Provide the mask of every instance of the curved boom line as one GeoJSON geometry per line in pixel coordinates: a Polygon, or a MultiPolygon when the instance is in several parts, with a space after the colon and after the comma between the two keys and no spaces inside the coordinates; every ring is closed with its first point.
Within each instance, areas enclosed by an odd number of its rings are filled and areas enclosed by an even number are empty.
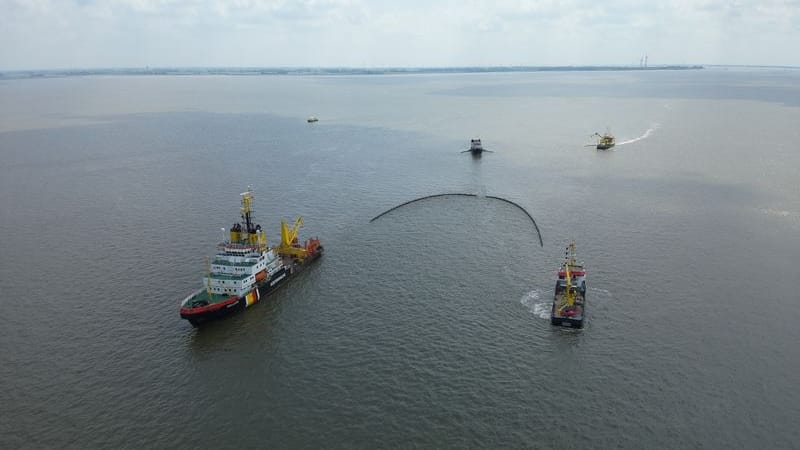
{"type": "MultiPolygon", "coordinates": [[[[385,215],[397,209],[415,202],[431,198],[451,196],[477,197],[477,194],[457,193],[446,193],[442,194],[437,194],[420,197],[400,204],[385,211],[372,218],[369,222],[372,222],[385,215]]],[[[494,199],[502,201],[512,205],[524,212],[526,216],[530,219],[536,231],[541,247],[543,247],[543,241],[540,229],[531,214],[524,208],[518,204],[510,200],[501,197],[493,196],[487,196],[484,198],[494,199]]]]}
{"type": "Polygon", "coordinates": [[[535,228],[540,242],[540,246],[543,247],[543,242],[540,230],[535,220],[529,212],[524,208],[518,204],[510,200],[503,198],[495,196],[487,196],[486,198],[496,199],[510,204],[516,207],[524,212],[528,216],[535,228]]]}
{"type": "Polygon", "coordinates": [[[447,193],[443,194],[437,194],[425,196],[418,198],[405,202],[387,210],[372,218],[369,222],[372,222],[386,214],[399,208],[415,202],[431,198],[446,196],[461,196],[476,197],[476,194],[456,193],[447,193]]]}

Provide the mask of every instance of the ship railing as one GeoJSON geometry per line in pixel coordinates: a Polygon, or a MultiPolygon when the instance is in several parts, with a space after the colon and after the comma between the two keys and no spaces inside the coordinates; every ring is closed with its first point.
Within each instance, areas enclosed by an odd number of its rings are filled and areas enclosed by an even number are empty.
{"type": "Polygon", "coordinates": [[[217,248],[226,252],[246,254],[249,253],[258,253],[258,246],[238,244],[220,243],[217,248]]]}
{"type": "Polygon", "coordinates": [[[196,290],[190,294],[181,301],[181,306],[185,306],[186,305],[188,301],[201,294],[205,289],[206,288],[201,288],[196,290]]]}

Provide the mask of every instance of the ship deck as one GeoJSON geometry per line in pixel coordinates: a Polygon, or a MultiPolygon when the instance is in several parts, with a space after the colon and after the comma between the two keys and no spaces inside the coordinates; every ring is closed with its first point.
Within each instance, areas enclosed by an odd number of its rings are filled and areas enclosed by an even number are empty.
{"type": "Polygon", "coordinates": [[[560,308],[566,304],[566,296],[563,290],[556,294],[555,297],[554,302],[556,306],[554,313],[555,318],[556,317],[562,318],[579,319],[583,317],[585,298],[580,292],[576,292],[574,300],[574,309],[577,314],[570,316],[561,313],[560,308]]]}
{"type": "Polygon", "coordinates": [[[193,295],[187,303],[187,305],[196,302],[205,301],[209,304],[217,303],[227,299],[231,297],[231,295],[211,294],[208,293],[207,289],[204,288],[198,292],[193,295]]]}

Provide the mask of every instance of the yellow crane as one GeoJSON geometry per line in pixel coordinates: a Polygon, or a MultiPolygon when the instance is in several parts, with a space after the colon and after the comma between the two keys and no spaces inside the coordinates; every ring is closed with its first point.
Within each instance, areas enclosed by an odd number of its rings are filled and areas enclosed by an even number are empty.
{"type": "Polygon", "coordinates": [[[576,246],[573,240],[566,249],[564,266],[565,270],[565,277],[566,287],[563,299],[564,301],[558,310],[560,311],[568,307],[574,306],[575,302],[575,293],[572,284],[571,266],[577,265],[575,256],[576,252],[576,246]]]}
{"type": "Polygon", "coordinates": [[[569,262],[564,265],[564,272],[566,273],[564,277],[567,285],[564,293],[564,297],[562,297],[562,303],[558,310],[560,312],[567,308],[575,305],[575,291],[572,287],[572,274],[569,269],[569,262]]]}
{"type": "Polygon", "coordinates": [[[565,301],[559,309],[560,310],[570,307],[574,305],[574,299],[575,295],[573,291],[572,285],[572,281],[570,267],[569,263],[565,263],[565,272],[566,290],[564,295],[565,301]]]}
{"type": "Polygon", "coordinates": [[[307,256],[308,252],[305,248],[299,246],[297,239],[298,232],[303,223],[302,217],[299,217],[290,228],[285,221],[281,221],[281,241],[279,245],[273,249],[278,254],[282,256],[290,256],[302,262],[303,259],[307,256]]]}

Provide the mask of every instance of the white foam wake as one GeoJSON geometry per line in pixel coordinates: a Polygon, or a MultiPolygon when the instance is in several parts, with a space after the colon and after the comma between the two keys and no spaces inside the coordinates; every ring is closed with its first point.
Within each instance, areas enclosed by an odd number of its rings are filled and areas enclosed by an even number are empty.
{"type": "Polygon", "coordinates": [[[525,294],[522,298],[520,302],[525,306],[537,317],[543,319],[550,319],[550,315],[552,304],[553,303],[541,301],[539,291],[536,289],[525,294]]]}
{"type": "Polygon", "coordinates": [[[653,132],[659,128],[659,124],[656,124],[649,128],[639,137],[624,141],[616,143],[617,146],[634,143],[642,140],[646,139],[651,136],[653,132]]]}
{"type": "Polygon", "coordinates": [[[787,210],[780,209],[774,208],[766,208],[761,210],[761,212],[769,216],[785,218],[797,220],[800,219],[800,212],[795,212],[787,210]]]}
{"type": "Polygon", "coordinates": [[[588,288],[589,292],[603,295],[604,296],[610,297],[612,295],[610,291],[604,289],[592,287],[591,286],[588,288]]]}

